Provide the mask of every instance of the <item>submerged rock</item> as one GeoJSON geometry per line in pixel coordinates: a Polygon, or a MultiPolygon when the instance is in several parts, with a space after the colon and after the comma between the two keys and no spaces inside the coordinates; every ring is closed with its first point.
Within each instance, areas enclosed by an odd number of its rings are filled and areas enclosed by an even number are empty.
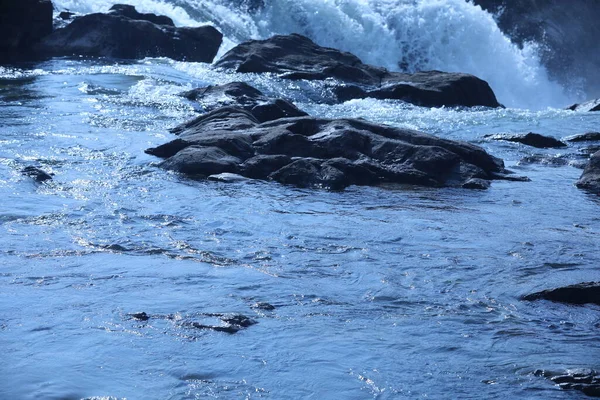
{"type": "Polygon", "coordinates": [[[31,166],[27,166],[21,171],[23,174],[32,178],[37,182],[43,182],[52,179],[52,175],[48,173],[37,167],[31,166]]]}
{"type": "Polygon", "coordinates": [[[580,178],[576,184],[579,188],[588,190],[596,193],[600,193],[600,151],[596,151],[591,157],[582,174],[580,178]]]}
{"type": "Polygon", "coordinates": [[[306,37],[296,34],[291,35],[278,35],[266,40],[255,40],[242,43],[228,52],[216,63],[217,67],[234,69],[238,72],[251,72],[258,73],[267,72],[279,74],[282,78],[291,79],[323,80],[329,78],[340,80],[347,85],[335,89],[339,102],[357,98],[372,97],[383,99],[397,99],[423,106],[478,106],[501,107],[487,82],[469,74],[451,73],[433,71],[410,74],[390,72],[386,69],[365,64],[355,55],[335,49],[319,46],[306,37]]]}
{"type": "Polygon", "coordinates": [[[565,143],[555,138],[531,132],[523,134],[497,134],[487,135],[483,137],[488,138],[494,140],[501,140],[521,143],[530,146],[538,148],[559,148],[568,147],[565,143]]]}
{"type": "Polygon", "coordinates": [[[119,6],[107,14],[97,13],[79,17],[63,28],[58,29],[44,38],[40,44],[35,47],[36,51],[45,56],[89,56],[134,59],[149,57],[163,57],[194,62],[212,62],[222,42],[222,34],[212,26],[204,26],[193,28],[175,28],[169,19],[151,14],[139,14],[132,6],[119,6]]]}
{"type": "Polygon", "coordinates": [[[511,179],[505,173],[502,160],[489,155],[481,148],[472,144],[444,139],[416,131],[375,124],[359,119],[330,119],[307,117],[287,118],[261,123],[248,111],[234,107],[223,107],[200,116],[172,130],[179,138],[145,152],[167,159],[159,165],[166,169],[204,177],[222,173],[233,173],[256,179],[272,180],[302,187],[323,187],[333,189],[342,189],[350,185],[374,185],[382,183],[404,183],[431,186],[442,186],[446,185],[485,188],[485,181],[493,179],[511,179]]]}
{"type": "Polygon", "coordinates": [[[577,368],[564,371],[535,370],[534,375],[544,377],[550,380],[564,390],[577,390],[590,397],[600,397],[600,374],[595,370],[584,368],[577,368]]]}
{"type": "Polygon", "coordinates": [[[280,118],[306,116],[308,114],[298,108],[292,103],[283,99],[274,99],[266,96],[259,90],[243,82],[234,82],[223,85],[210,86],[203,88],[198,88],[182,93],[182,96],[190,100],[198,102],[207,112],[223,106],[233,106],[241,108],[248,111],[260,122],[275,120],[280,118]]]}
{"type": "Polygon", "coordinates": [[[45,36],[52,32],[53,22],[53,6],[51,0],[2,0],[0,3],[0,62],[21,57],[27,57],[31,51],[32,46],[38,42],[45,36]]]}
{"type": "Polygon", "coordinates": [[[554,289],[546,290],[524,296],[523,300],[533,301],[542,299],[557,302],[579,305],[591,303],[600,305],[600,282],[588,282],[554,289]]]}

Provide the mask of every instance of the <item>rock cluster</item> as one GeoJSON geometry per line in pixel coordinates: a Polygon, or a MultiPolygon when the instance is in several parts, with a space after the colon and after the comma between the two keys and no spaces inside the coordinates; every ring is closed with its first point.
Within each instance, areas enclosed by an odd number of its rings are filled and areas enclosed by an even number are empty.
{"type": "Polygon", "coordinates": [[[432,71],[409,74],[391,72],[383,68],[365,64],[355,55],[335,49],[319,46],[308,38],[297,34],[290,35],[278,35],[265,40],[254,40],[243,43],[230,50],[216,63],[217,67],[233,69],[238,72],[275,73],[286,79],[324,80],[331,77],[346,84],[335,89],[339,101],[344,101],[356,98],[372,97],[383,99],[396,99],[427,107],[452,106],[478,106],[501,107],[487,82],[468,74],[432,71]]]}
{"type": "MultiPolygon", "coordinates": [[[[502,161],[488,154],[481,148],[471,144],[443,139],[420,132],[370,123],[359,119],[341,119],[335,120],[302,116],[279,118],[280,108],[275,109],[276,118],[256,112],[255,99],[268,104],[277,104],[277,100],[269,100],[261,93],[246,85],[236,83],[185,94],[187,97],[210,99],[213,94],[230,93],[224,102],[235,105],[217,108],[173,129],[178,138],[166,144],[147,150],[147,153],[166,159],[159,165],[166,169],[201,177],[229,173],[239,174],[248,178],[270,180],[303,187],[319,187],[342,189],[350,185],[374,185],[384,183],[398,183],[434,186],[454,185],[470,188],[487,188],[490,180],[507,178],[502,161]]],[[[301,112],[289,103],[284,103],[296,113],[301,112]]]]}

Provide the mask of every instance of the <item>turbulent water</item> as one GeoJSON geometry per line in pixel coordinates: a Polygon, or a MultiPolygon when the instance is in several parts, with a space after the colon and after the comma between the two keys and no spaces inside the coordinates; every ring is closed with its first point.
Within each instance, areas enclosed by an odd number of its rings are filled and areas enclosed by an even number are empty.
{"type": "MultiPolygon", "coordinates": [[[[278,1],[250,13],[199,0],[168,4],[155,1],[136,1],[139,10],[168,14],[182,26],[211,21],[228,33],[228,46],[247,38],[294,31],[306,33],[319,43],[356,52],[364,61],[394,69],[434,68],[472,72],[490,81],[500,100],[513,108],[464,110],[419,108],[394,101],[357,100],[334,106],[314,101],[325,88],[316,82],[293,82],[260,75],[245,75],[213,70],[209,65],[154,59],[125,63],[103,60],[63,60],[0,68],[0,279],[0,399],[62,399],[329,398],[333,399],[496,398],[560,399],[580,398],[533,374],[536,369],[598,368],[600,308],[520,301],[521,295],[542,289],[598,279],[597,268],[600,258],[600,199],[574,187],[586,157],[585,144],[560,150],[542,150],[484,139],[486,133],[535,131],[559,138],[598,129],[600,115],[559,110],[570,101],[559,84],[550,82],[535,55],[535,47],[517,50],[480,8],[458,1],[278,1]],[[166,130],[199,112],[177,94],[188,88],[244,80],[269,94],[285,96],[314,116],[357,117],[479,144],[532,182],[495,181],[487,191],[409,187],[352,187],[342,192],[300,189],[269,182],[223,183],[191,180],[155,167],[158,160],[142,151],[172,139],[166,130]],[[202,329],[192,324],[223,325],[215,314],[242,314],[258,322],[235,334],[202,329]],[[32,164],[54,174],[54,180],[39,185],[19,172],[32,164]],[[145,311],[151,318],[145,322],[130,316],[145,311]]],[[[81,12],[106,11],[111,2],[55,1],[56,6],[81,12]]]]}

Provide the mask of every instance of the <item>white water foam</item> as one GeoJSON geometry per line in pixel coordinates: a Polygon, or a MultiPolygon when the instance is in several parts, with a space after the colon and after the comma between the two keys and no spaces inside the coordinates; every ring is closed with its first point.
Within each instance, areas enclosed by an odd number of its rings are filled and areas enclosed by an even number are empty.
{"type": "MultiPolygon", "coordinates": [[[[530,44],[521,49],[514,45],[499,29],[491,14],[464,0],[277,0],[266,2],[265,7],[252,14],[231,6],[231,0],[171,0],[171,4],[156,0],[127,1],[142,11],[169,15],[180,25],[196,25],[202,22],[212,22],[222,30],[229,39],[225,46],[230,47],[236,42],[249,39],[267,38],[274,34],[301,33],[311,38],[320,45],[333,47],[354,53],[367,63],[382,66],[395,71],[439,70],[471,73],[489,82],[500,102],[510,107],[537,109],[548,107],[563,107],[575,101],[566,95],[563,87],[551,81],[538,56],[536,44],[530,44]]],[[[104,11],[112,4],[111,0],[80,1],[76,0],[57,0],[57,6],[81,12],[104,11]]]]}

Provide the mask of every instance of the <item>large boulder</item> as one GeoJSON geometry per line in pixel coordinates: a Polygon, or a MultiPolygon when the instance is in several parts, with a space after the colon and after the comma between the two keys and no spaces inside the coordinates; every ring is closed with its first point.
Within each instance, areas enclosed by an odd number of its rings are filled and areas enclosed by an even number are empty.
{"type": "Polygon", "coordinates": [[[600,194],[600,151],[598,151],[592,155],[582,174],[580,178],[576,184],[579,188],[588,190],[600,194]]]}
{"type": "Polygon", "coordinates": [[[133,59],[148,57],[168,57],[173,59],[194,62],[212,62],[222,42],[222,34],[213,26],[204,26],[193,28],[186,27],[180,28],[172,26],[172,21],[150,14],[140,14],[131,7],[120,7],[106,14],[98,13],[77,17],[68,25],[55,31],[44,39],[35,49],[41,54],[47,56],[88,56],[133,59]]]}
{"type": "Polygon", "coordinates": [[[541,299],[570,304],[581,305],[590,303],[600,305],[600,282],[587,282],[554,289],[546,290],[524,296],[522,300],[541,300],[541,299]]]}
{"type": "Polygon", "coordinates": [[[253,40],[240,44],[228,52],[216,63],[216,67],[229,68],[243,73],[247,72],[260,73],[267,72],[279,74],[282,78],[291,79],[322,80],[333,77],[345,84],[335,90],[339,102],[356,98],[371,97],[386,99],[397,99],[424,106],[478,106],[501,107],[492,90],[486,82],[472,75],[434,71],[411,74],[390,72],[386,69],[365,64],[355,55],[335,49],[319,46],[308,38],[297,34],[290,35],[278,35],[266,40],[253,40]]]}
{"type": "Polygon", "coordinates": [[[120,15],[127,18],[135,20],[141,20],[150,22],[158,25],[162,25],[175,26],[175,25],[172,19],[166,16],[161,16],[151,13],[140,13],[136,10],[134,6],[130,5],[122,4],[117,4],[110,7],[109,13],[116,15],[120,15]]]}
{"type": "Polygon", "coordinates": [[[342,189],[350,185],[375,185],[383,183],[402,183],[431,186],[459,186],[485,188],[488,180],[506,178],[503,161],[490,155],[481,148],[468,143],[449,140],[416,131],[375,124],[359,119],[330,119],[306,117],[287,118],[261,123],[249,111],[236,107],[223,107],[202,115],[172,130],[179,138],[145,152],[167,159],[159,164],[166,169],[198,176],[225,173],[234,173],[251,178],[269,180],[304,187],[319,187],[342,189]]]}
{"type": "Polygon", "coordinates": [[[27,57],[31,50],[32,45],[38,42],[45,36],[52,32],[53,20],[53,6],[50,0],[2,0],[0,3],[0,62],[22,57],[27,57]]]}
{"type": "Polygon", "coordinates": [[[264,95],[261,91],[243,82],[234,82],[223,85],[218,85],[199,88],[182,93],[182,96],[199,104],[204,111],[211,111],[222,106],[233,106],[241,108],[248,111],[260,122],[275,120],[280,118],[306,116],[308,114],[299,109],[292,102],[282,99],[274,99],[264,95]]]}

